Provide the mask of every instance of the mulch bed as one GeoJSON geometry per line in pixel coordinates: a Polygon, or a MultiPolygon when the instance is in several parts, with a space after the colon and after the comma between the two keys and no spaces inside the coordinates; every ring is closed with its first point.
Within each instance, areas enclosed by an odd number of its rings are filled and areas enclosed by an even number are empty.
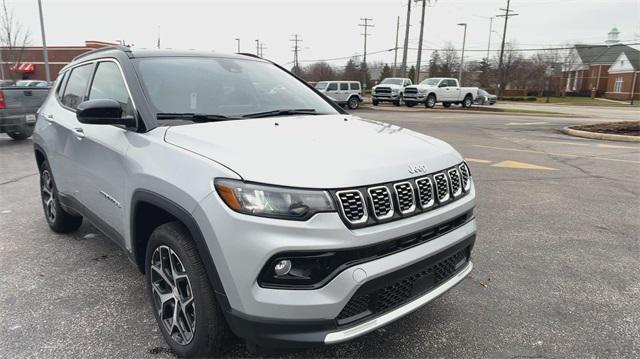
{"type": "Polygon", "coordinates": [[[589,125],[572,126],[569,128],[577,130],[593,132],[621,135],[634,136],[640,136],[640,121],[623,121],[625,122],[604,123],[589,125]]]}

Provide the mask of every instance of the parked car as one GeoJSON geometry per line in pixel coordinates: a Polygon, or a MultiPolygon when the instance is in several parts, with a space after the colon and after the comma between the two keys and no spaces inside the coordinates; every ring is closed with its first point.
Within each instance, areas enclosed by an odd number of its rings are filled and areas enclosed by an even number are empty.
{"type": "Polygon", "coordinates": [[[51,85],[49,82],[41,80],[20,80],[15,83],[15,86],[24,87],[50,87],[51,85]]]}
{"type": "Polygon", "coordinates": [[[360,82],[354,81],[321,81],[315,84],[316,89],[330,98],[338,104],[342,106],[346,105],[350,109],[357,109],[362,101],[362,91],[360,82]]]}
{"type": "Polygon", "coordinates": [[[385,78],[377,85],[372,88],[372,104],[375,106],[382,102],[392,102],[394,105],[399,106],[403,100],[404,88],[412,84],[411,80],[407,78],[385,78]]]}
{"type": "Polygon", "coordinates": [[[492,105],[496,104],[497,100],[497,96],[490,93],[483,89],[479,89],[478,91],[478,95],[475,100],[474,103],[481,105],[492,105]]]}
{"type": "Polygon", "coordinates": [[[5,133],[15,140],[23,140],[28,138],[32,135],[36,121],[36,112],[47,96],[49,91],[49,87],[35,87],[19,86],[19,80],[16,85],[0,86],[0,133],[5,133]]]}
{"type": "Polygon", "coordinates": [[[46,222],[54,232],[67,233],[78,229],[85,219],[121,246],[144,274],[151,308],[164,338],[177,356],[209,357],[219,353],[230,331],[246,341],[250,350],[315,346],[348,341],[381,327],[421,307],[460,283],[472,271],[471,252],[476,238],[475,189],[469,168],[460,154],[444,141],[413,131],[351,115],[276,64],[250,55],[146,50],[118,47],[100,49],[78,56],[60,72],[53,91],[39,110],[34,137],[35,156],[40,176],[40,189],[46,222]]]}
{"type": "Polygon", "coordinates": [[[407,106],[412,107],[419,103],[424,103],[426,108],[433,108],[438,103],[442,103],[444,107],[449,107],[453,104],[460,104],[466,108],[471,107],[477,97],[478,91],[478,87],[460,87],[457,79],[453,78],[429,78],[424,80],[418,85],[409,86],[405,88],[404,97],[404,101],[407,106]]]}

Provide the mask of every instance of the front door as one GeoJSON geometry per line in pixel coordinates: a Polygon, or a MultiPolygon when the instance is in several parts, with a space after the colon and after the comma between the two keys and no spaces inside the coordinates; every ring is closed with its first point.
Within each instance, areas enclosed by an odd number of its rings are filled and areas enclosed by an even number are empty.
{"type": "Polygon", "coordinates": [[[337,102],[339,101],[339,86],[337,82],[330,82],[327,87],[325,94],[332,99],[337,102]]]}

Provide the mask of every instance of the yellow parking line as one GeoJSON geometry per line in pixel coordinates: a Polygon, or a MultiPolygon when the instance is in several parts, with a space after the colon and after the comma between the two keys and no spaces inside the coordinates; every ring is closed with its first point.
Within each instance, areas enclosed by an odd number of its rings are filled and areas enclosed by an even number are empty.
{"type": "Polygon", "coordinates": [[[470,162],[486,164],[492,163],[492,161],[479,159],[469,158],[465,158],[465,161],[470,162]]]}
{"type": "Polygon", "coordinates": [[[539,151],[508,148],[497,147],[480,145],[472,145],[475,147],[493,149],[498,150],[519,152],[528,153],[532,153],[549,155],[565,157],[582,158],[587,158],[599,160],[613,161],[617,162],[632,163],[640,164],[640,161],[628,160],[622,159],[618,159],[602,157],[597,157],[576,155],[563,153],[555,153],[539,151]]]}
{"type": "Polygon", "coordinates": [[[555,170],[557,169],[553,168],[537,165],[527,163],[508,160],[491,165],[493,166],[491,167],[507,168],[516,169],[524,169],[545,170],[555,170]]]}

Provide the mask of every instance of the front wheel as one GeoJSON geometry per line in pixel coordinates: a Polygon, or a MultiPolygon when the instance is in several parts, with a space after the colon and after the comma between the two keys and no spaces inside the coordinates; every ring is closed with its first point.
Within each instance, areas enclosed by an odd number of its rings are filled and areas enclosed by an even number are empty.
{"type": "Polygon", "coordinates": [[[396,106],[400,106],[402,101],[403,101],[403,96],[404,95],[400,94],[398,99],[393,101],[393,104],[396,106]]]}
{"type": "Polygon", "coordinates": [[[372,102],[373,106],[377,106],[379,102],[376,100],[372,100],[372,102]]]}
{"type": "Polygon", "coordinates": [[[145,266],[146,266],[146,282],[157,322],[166,341],[179,357],[211,357],[219,355],[229,334],[223,314],[217,302],[198,252],[189,232],[181,223],[171,222],[159,226],[152,232],[147,247],[145,266]]]}
{"type": "Polygon", "coordinates": [[[473,100],[471,96],[472,95],[467,95],[464,99],[462,103],[462,106],[465,108],[470,108],[472,106],[473,100]]]}
{"type": "Polygon", "coordinates": [[[442,103],[443,107],[448,108],[452,107],[451,106],[451,103],[449,102],[444,102],[442,103]]]}
{"type": "Polygon", "coordinates": [[[60,204],[58,191],[50,168],[48,162],[44,161],[40,166],[40,179],[41,199],[45,216],[47,223],[52,230],[57,233],[67,233],[75,231],[81,226],[83,219],[81,216],[75,216],[65,211],[60,204]]]}
{"type": "Polygon", "coordinates": [[[357,97],[354,96],[350,98],[347,103],[348,108],[353,110],[359,108],[360,101],[359,100],[357,97]]]}
{"type": "Polygon", "coordinates": [[[434,94],[429,94],[425,102],[425,107],[428,108],[434,108],[436,103],[436,98],[434,94]]]}
{"type": "Polygon", "coordinates": [[[416,104],[416,102],[410,101],[405,101],[405,105],[408,107],[414,107],[416,104]]]}

